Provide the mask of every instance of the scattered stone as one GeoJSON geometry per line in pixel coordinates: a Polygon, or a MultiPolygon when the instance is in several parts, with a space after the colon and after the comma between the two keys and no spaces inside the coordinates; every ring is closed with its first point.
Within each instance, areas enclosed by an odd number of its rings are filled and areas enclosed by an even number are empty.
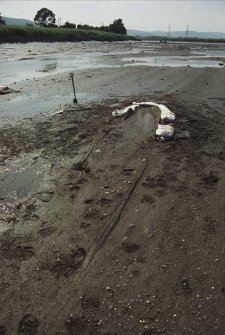
{"type": "Polygon", "coordinates": [[[54,193],[52,190],[52,192],[48,191],[47,192],[43,192],[39,194],[39,199],[44,202],[49,202],[51,200],[54,193]]]}
{"type": "Polygon", "coordinates": [[[185,290],[190,290],[191,287],[190,286],[188,279],[185,277],[182,278],[182,282],[181,285],[182,283],[182,288],[185,290]]]}
{"type": "Polygon", "coordinates": [[[135,169],[130,168],[127,168],[123,169],[121,173],[126,176],[129,176],[136,172],[135,169]]]}
{"type": "Polygon", "coordinates": [[[134,228],[136,225],[134,224],[128,224],[128,229],[134,228]]]}
{"type": "Polygon", "coordinates": [[[0,95],[8,94],[12,92],[12,90],[7,86],[0,86],[0,95]]]}

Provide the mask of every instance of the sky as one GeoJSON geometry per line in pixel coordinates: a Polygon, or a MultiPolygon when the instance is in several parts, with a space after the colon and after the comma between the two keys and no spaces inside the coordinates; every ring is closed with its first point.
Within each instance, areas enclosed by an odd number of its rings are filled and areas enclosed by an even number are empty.
{"type": "Polygon", "coordinates": [[[90,1],[86,0],[53,0],[43,1],[35,0],[31,1],[27,0],[0,0],[0,11],[2,16],[18,18],[33,19],[38,10],[44,7],[49,8],[56,16],[56,23],[59,23],[58,18],[61,18],[61,25],[67,21],[77,24],[87,24],[95,26],[106,25],[111,23],[116,19],[121,18],[124,24],[127,29],[134,29],[147,31],[160,30],[168,31],[169,23],[171,31],[180,30],[185,31],[189,24],[189,30],[202,31],[225,32],[225,1],[210,0],[210,1],[200,0],[184,1],[180,0],[172,1],[168,0],[164,1],[139,0],[133,1],[128,0],[124,1],[120,0],[113,1],[107,0],[90,1]]]}

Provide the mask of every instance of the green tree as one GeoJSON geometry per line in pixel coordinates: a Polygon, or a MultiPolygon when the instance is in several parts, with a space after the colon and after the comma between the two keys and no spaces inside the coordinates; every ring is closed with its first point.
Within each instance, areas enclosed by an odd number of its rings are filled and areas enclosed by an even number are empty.
{"type": "Polygon", "coordinates": [[[41,8],[37,13],[34,19],[35,24],[38,25],[43,26],[47,26],[52,27],[50,26],[55,26],[55,20],[56,22],[55,15],[51,10],[50,10],[46,8],[41,8]]]}
{"type": "Polygon", "coordinates": [[[118,20],[114,20],[112,24],[109,25],[109,31],[115,33],[123,34],[127,34],[126,28],[125,27],[122,21],[122,19],[116,19],[118,20]]]}
{"type": "Polygon", "coordinates": [[[80,24],[78,24],[77,27],[77,29],[92,30],[96,29],[95,28],[95,27],[85,24],[84,25],[80,24]]]}
{"type": "Polygon", "coordinates": [[[5,25],[6,23],[2,17],[0,12],[0,25],[5,25]]]}
{"type": "Polygon", "coordinates": [[[109,32],[109,26],[100,26],[99,30],[102,31],[109,32]]]}
{"type": "Polygon", "coordinates": [[[76,24],[71,23],[67,21],[66,23],[65,21],[65,24],[59,27],[64,28],[71,28],[75,29],[76,28],[76,24]]]}

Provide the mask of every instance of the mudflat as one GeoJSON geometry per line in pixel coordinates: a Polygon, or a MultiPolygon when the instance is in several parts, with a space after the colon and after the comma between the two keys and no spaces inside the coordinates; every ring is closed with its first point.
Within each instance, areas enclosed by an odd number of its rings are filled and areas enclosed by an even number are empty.
{"type": "Polygon", "coordinates": [[[224,197],[225,175],[225,89],[224,46],[200,44],[165,44],[133,42],[127,43],[29,44],[18,46],[2,45],[1,61],[6,67],[22,58],[33,57],[37,73],[30,76],[28,71],[16,79],[17,68],[2,82],[18,92],[0,97],[1,134],[0,149],[0,309],[0,334],[15,334],[144,335],[225,335],[225,279],[224,274],[225,216],[224,197]],[[152,101],[165,104],[176,115],[174,140],[163,143],[155,140],[156,120],[148,110],[142,109],[126,118],[112,118],[112,111],[126,106],[135,101],[152,101]],[[49,66],[45,72],[39,72],[39,62],[47,52],[51,55],[62,52],[54,69],[49,66]],[[69,72],[74,72],[78,105],[72,103],[73,96],[69,72]],[[77,60],[77,69],[72,62],[67,70],[64,66],[63,57],[71,62],[74,56],[77,60]],[[192,67],[188,62],[181,66],[178,61],[192,62],[192,67]],[[80,66],[82,59],[86,59],[85,66],[80,66]],[[173,64],[167,64],[172,58],[173,64]]]}

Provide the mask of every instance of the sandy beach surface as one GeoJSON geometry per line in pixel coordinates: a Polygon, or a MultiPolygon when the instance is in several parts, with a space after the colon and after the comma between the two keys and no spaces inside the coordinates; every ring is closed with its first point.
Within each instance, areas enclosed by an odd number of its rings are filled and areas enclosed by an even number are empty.
{"type": "Polygon", "coordinates": [[[225,236],[225,204],[224,200],[225,174],[225,45],[135,42],[117,43],[94,43],[35,43],[0,46],[1,85],[8,85],[14,92],[0,97],[0,335],[16,334],[33,335],[186,335],[225,335],[225,260],[224,256],[225,236]],[[157,123],[149,108],[143,108],[126,118],[112,118],[112,111],[125,107],[134,101],[152,101],[165,104],[176,115],[174,140],[167,142],[155,141],[157,123]],[[74,77],[78,104],[74,104],[70,73],[74,71],[74,77]]]}

